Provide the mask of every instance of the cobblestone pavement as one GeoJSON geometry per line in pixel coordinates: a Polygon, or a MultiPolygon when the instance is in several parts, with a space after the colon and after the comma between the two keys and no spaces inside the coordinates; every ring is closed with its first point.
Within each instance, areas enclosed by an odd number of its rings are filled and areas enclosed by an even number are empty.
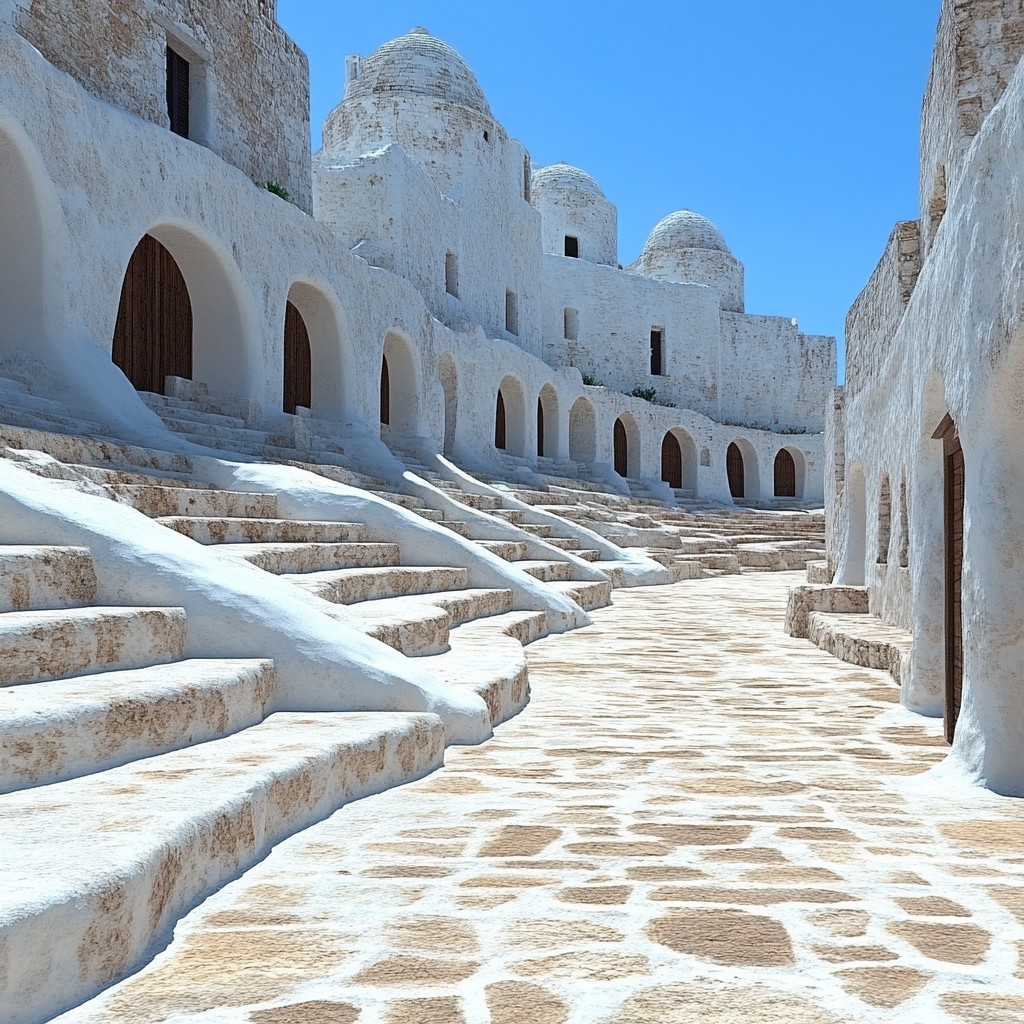
{"type": "Polygon", "coordinates": [[[939,722],[905,712],[888,675],[844,664],[781,631],[786,591],[798,575],[765,573],[615,593],[615,606],[593,614],[594,627],[539,642],[530,649],[533,703],[484,746],[449,750],[445,769],[426,779],[357,803],[281,845],[259,866],[212,897],[179,925],[173,943],[139,974],[61,1019],[92,1024],[243,1021],[258,1024],[448,1024],[491,1021],[495,1024],[750,1022],[995,1022],[1024,1020],[1024,805],[943,778],[916,777],[945,757],[939,722]]]}

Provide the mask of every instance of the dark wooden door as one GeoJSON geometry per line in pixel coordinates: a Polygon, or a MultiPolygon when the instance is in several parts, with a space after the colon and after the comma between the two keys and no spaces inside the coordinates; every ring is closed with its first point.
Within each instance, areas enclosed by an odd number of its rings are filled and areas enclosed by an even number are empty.
{"type": "Polygon", "coordinates": [[[543,457],[545,453],[544,436],[544,411],[542,402],[538,397],[537,408],[537,455],[543,457]]]}
{"type": "Polygon", "coordinates": [[[743,456],[738,446],[734,443],[730,443],[727,452],[727,473],[730,491],[731,495],[735,498],[743,498],[745,491],[745,478],[743,456]]]}
{"type": "Polygon", "coordinates": [[[129,263],[123,282],[113,340],[112,359],[122,370],[137,390],[164,394],[167,374],[191,379],[193,319],[188,290],[183,277],[171,254],[152,236],[146,235],[138,244],[129,263]]]}
{"type": "Polygon", "coordinates": [[[679,443],[675,435],[670,432],[663,437],[661,458],[662,466],[662,480],[668,483],[671,488],[678,489],[682,488],[682,455],[679,443]]]}
{"type": "Polygon", "coordinates": [[[496,402],[494,444],[496,449],[505,450],[506,446],[506,423],[505,406],[502,391],[499,389],[496,402]]]}
{"type": "Polygon", "coordinates": [[[386,355],[382,359],[382,363],[380,385],[380,422],[385,425],[390,425],[390,390],[389,369],[386,355]]]}
{"type": "Polygon", "coordinates": [[[309,337],[304,321],[299,311],[291,302],[287,302],[284,335],[284,412],[294,414],[298,406],[311,408],[311,359],[309,337]]]}
{"type": "Polygon", "coordinates": [[[614,423],[613,436],[613,446],[614,470],[622,477],[628,477],[628,445],[626,431],[622,421],[618,419],[614,423]]]}
{"type": "Polygon", "coordinates": [[[962,577],[964,522],[964,456],[954,420],[947,414],[933,436],[943,441],[944,468],[944,549],[945,661],[945,735],[948,742],[952,742],[961,705],[963,669],[962,614],[962,577]]]}
{"type": "Polygon", "coordinates": [[[777,497],[796,497],[796,473],[795,462],[791,454],[787,450],[783,449],[777,453],[774,466],[774,492],[777,497]]]}

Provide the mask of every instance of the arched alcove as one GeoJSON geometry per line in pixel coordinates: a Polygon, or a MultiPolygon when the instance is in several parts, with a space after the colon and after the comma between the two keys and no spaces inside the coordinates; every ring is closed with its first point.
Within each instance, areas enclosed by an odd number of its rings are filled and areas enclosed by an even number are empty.
{"type": "Polygon", "coordinates": [[[163,392],[166,375],[189,377],[206,384],[216,394],[249,396],[262,393],[262,379],[257,382],[250,350],[256,334],[251,295],[231,257],[224,252],[222,245],[196,226],[162,223],[149,228],[126,260],[120,300],[113,334],[112,357],[138,389],[163,392]]]}
{"type": "MultiPolygon", "coordinates": [[[[521,457],[525,455],[526,431],[526,411],[525,390],[520,380],[510,373],[502,379],[496,398],[496,404],[503,409],[505,426],[504,449],[510,454],[521,457]]],[[[496,421],[496,441],[497,439],[497,419],[496,421]]]]}
{"type": "Polygon", "coordinates": [[[311,391],[311,359],[309,335],[304,319],[295,305],[290,300],[286,304],[284,328],[283,379],[283,412],[294,414],[299,406],[311,409],[312,404],[311,391]]]}
{"type": "Polygon", "coordinates": [[[843,558],[837,571],[835,583],[852,586],[863,586],[865,582],[866,536],[866,484],[863,470],[858,462],[849,467],[845,480],[844,497],[847,512],[846,541],[843,558]]]}
{"type": "Polygon", "coordinates": [[[639,429],[632,415],[628,413],[624,413],[616,419],[613,428],[613,465],[617,473],[623,477],[635,477],[639,475],[639,458],[640,444],[639,429]]]}
{"type": "Polygon", "coordinates": [[[697,481],[697,455],[695,443],[690,435],[681,428],[674,428],[665,434],[662,443],[662,479],[675,489],[683,489],[696,493],[697,481]]]}
{"type": "Polygon", "coordinates": [[[380,410],[381,424],[396,433],[416,432],[419,423],[418,378],[415,356],[411,342],[406,336],[396,330],[386,333],[382,355],[380,389],[380,410]]]}
{"type": "Polygon", "coordinates": [[[494,445],[496,449],[503,451],[507,450],[507,428],[506,413],[504,397],[500,388],[496,396],[495,413],[494,440],[494,445]]]}
{"type": "Polygon", "coordinates": [[[775,497],[792,498],[797,498],[796,466],[792,454],[784,447],[777,452],[774,464],[774,493],[775,497]]]}
{"type": "Polygon", "coordinates": [[[559,404],[558,394],[552,383],[546,383],[540,390],[537,407],[537,420],[538,434],[537,455],[553,458],[558,457],[561,446],[559,404]]]}
{"type": "Polygon", "coordinates": [[[585,464],[592,464],[596,459],[596,414],[590,401],[584,397],[579,397],[570,408],[569,423],[569,457],[572,461],[585,464]]]}
{"type": "Polygon", "coordinates": [[[891,491],[888,474],[883,474],[881,478],[879,493],[877,531],[877,562],[883,564],[888,562],[889,549],[891,540],[891,491]]]}
{"type": "Polygon", "coordinates": [[[751,443],[742,437],[729,444],[726,455],[726,466],[730,492],[733,498],[756,500],[760,497],[760,484],[757,454],[751,443]]]}
{"type": "Polygon", "coordinates": [[[286,395],[285,412],[287,408],[287,382],[289,377],[288,334],[288,307],[292,308],[305,329],[308,348],[308,369],[302,365],[301,351],[293,373],[298,384],[308,372],[308,402],[296,401],[296,405],[307,405],[318,418],[339,421],[347,420],[351,411],[351,388],[349,369],[352,363],[344,314],[337,296],[325,286],[306,281],[294,281],[288,292],[286,307],[286,328],[285,367],[286,395]]]}
{"type": "Polygon", "coordinates": [[[0,351],[16,347],[29,346],[34,348],[42,342],[46,333],[45,300],[49,277],[45,251],[54,241],[47,238],[38,181],[38,169],[30,165],[39,161],[29,158],[29,140],[15,137],[0,128],[0,165],[4,173],[4,184],[0,194],[0,288],[0,351]]]}
{"type": "Polygon", "coordinates": [[[444,400],[444,435],[442,448],[443,454],[449,455],[453,452],[457,428],[458,408],[458,370],[454,359],[450,352],[445,351],[439,360],[438,369],[444,400]]]}

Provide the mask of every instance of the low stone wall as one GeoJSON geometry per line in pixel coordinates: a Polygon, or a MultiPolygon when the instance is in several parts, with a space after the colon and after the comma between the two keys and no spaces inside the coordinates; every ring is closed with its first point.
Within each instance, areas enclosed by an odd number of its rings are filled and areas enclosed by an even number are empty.
{"type": "Polygon", "coordinates": [[[845,614],[868,614],[868,594],[866,588],[850,586],[814,586],[808,585],[793,588],[790,593],[785,620],[785,630],[790,636],[810,638],[810,615],[814,612],[821,612],[845,614]]]}

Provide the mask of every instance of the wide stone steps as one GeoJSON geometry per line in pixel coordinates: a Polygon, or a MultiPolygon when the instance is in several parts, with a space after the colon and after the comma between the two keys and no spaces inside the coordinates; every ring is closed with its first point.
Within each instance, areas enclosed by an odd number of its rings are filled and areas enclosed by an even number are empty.
{"type": "Polygon", "coordinates": [[[274,665],[268,660],[203,659],[181,661],[138,669],[99,673],[0,689],[0,793],[55,782],[63,779],[102,770],[140,758],[214,739],[262,721],[275,686],[274,665]]]}
{"type": "Polygon", "coordinates": [[[314,543],[361,543],[367,535],[367,528],[362,524],[313,520],[290,520],[273,518],[178,516],[158,517],[156,521],[202,544],[262,543],[273,544],[314,543]]]}
{"type": "Polygon", "coordinates": [[[400,547],[394,543],[371,542],[343,543],[299,543],[226,543],[218,546],[217,552],[242,559],[266,571],[276,574],[300,574],[348,568],[397,566],[400,560],[400,547]]]}
{"type": "Polygon", "coordinates": [[[11,545],[0,547],[0,613],[16,611],[77,608],[89,605],[95,598],[97,582],[91,556],[87,548],[50,546],[11,545]]]}
{"type": "Polygon", "coordinates": [[[106,485],[171,486],[178,488],[192,488],[200,490],[211,490],[214,486],[209,482],[192,479],[173,472],[150,469],[144,472],[137,469],[69,463],[68,467],[87,479],[99,484],[106,485]]]}
{"type": "Polygon", "coordinates": [[[250,518],[274,518],[278,510],[276,494],[248,493],[223,490],[171,487],[148,485],[123,485],[111,484],[106,488],[112,497],[133,507],[149,517],[188,516],[250,518]]]}
{"type": "Polygon", "coordinates": [[[345,605],[361,602],[458,590],[464,587],[468,578],[467,570],[459,568],[424,566],[374,566],[309,573],[285,574],[281,577],[330,602],[345,605]]]}
{"type": "Polygon", "coordinates": [[[550,561],[531,559],[525,559],[512,562],[515,567],[543,582],[567,581],[572,578],[572,567],[569,562],[557,561],[550,561]]]}
{"type": "Polygon", "coordinates": [[[504,560],[515,561],[527,558],[529,545],[525,542],[480,540],[478,544],[504,560]]]}
{"type": "Polygon", "coordinates": [[[179,608],[83,607],[51,610],[14,611],[0,614],[0,686],[11,686],[105,670],[136,668],[178,660],[182,657],[186,634],[185,611],[179,608]]]}
{"type": "Polygon", "coordinates": [[[556,582],[549,584],[572,599],[586,611],[611,604],[612,582],[608,581],[578,581],[556,582]]]}
{"type": "Polygon", "coordinates": [[[5,960],[5,984],[0,995],[0,1021],[23,1024],[49,1018],[62,1010],[59,994],[73,992],[76,1000],[87,998],[127,971],[169,925],[225,881],[250,867],[283,838],[320,820],[345,803],[426,774],[442,764],[445,730],[433,714],[372,714],[275,714],[260,724],[227,737],[56,784],[42,793],[36,789],[0,796],[0,817],[4,822],[0,846],[5,878],[0,898],[0,947],[21,952],[5,960]]]}

